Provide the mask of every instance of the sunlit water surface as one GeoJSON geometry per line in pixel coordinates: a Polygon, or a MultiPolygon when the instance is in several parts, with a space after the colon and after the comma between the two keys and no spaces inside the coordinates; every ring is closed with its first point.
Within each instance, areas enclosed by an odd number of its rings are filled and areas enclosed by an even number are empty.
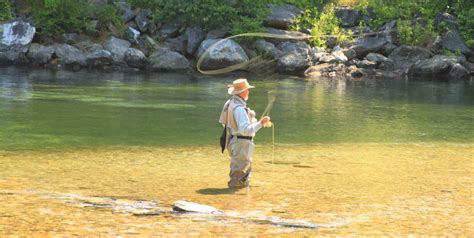
{"type": "Polygon", "coordinates": [[[396,235],[469,236],[473,234],[473,202],[474,107],[473,84],[468,81],[450,83],[431,81],[390,80],[334,81],[306,82],[289,78],[261,81],[251,80],[257,87],[251,94],[249,105],[258,112],[262,112],[268,102],[268,91],[277,92],[277,98],[271,113],[275,126],[275,145],[272,147],[272,129],[263,129],[255,140],[254,171],[250,188],[235,192],[226,189],[229,160],[218,151],[217,140],[221,129],[216,121],[221,107],[226,98],[226,86],[233,78],[208,78],[190,79],[180,75],[143,75],[31,71],[25,72],[11,68],[0,68],[0,235],[123,235],[276,235],[280,236],[365,235],[396,235]],[[177,199],[210,205],[224,211],[224,216],[173,213],[170,209],[177,199]],[[275,218],[316,224],[316,229],[298,228],[260,222],[275,218]],[[151,209],[155,213],[142,213],[151,209]]]}

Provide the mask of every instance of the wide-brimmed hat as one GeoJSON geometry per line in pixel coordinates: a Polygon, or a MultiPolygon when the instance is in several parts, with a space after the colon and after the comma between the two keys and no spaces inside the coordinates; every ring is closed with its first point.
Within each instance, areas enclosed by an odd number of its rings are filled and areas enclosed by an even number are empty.
{"type": "Polygon", "coordinates": [[[250,88],[255,88],[255,87],[249,84],[247,80],[248,79],[240,78],[242,79],[237,79],[233,81],[233,84],[229,85],[228,86],[228,93],[234,95],[239,94],[250,88]]]}

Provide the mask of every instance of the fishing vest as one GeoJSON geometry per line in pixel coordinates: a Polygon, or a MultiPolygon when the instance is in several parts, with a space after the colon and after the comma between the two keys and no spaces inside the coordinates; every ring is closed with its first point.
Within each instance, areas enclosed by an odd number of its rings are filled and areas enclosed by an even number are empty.
{"type": "MultiPolygon", "coordinates": [[[[219,122],[223,124],[226,124],[227,127],[233,129],[234,133],[238,131],[238,127],[234,116],[234,110],[238,107],[244,107],[244,105],[235,98],[234,97],[230,99],[229,99],[224,106],[224,109],[221,115],[219,122]],[[225,118],[222,117],[227,117],[225,118]]],[[[246,110],[250,125],[251,124],[257,122],[256,115],[254,111],[249,108],[243,108],[246,110]]]]}

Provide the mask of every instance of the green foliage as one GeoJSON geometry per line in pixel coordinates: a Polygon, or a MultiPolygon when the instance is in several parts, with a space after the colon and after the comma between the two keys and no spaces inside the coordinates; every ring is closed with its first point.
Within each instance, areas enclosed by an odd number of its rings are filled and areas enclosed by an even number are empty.
{"type": "Polygon", "coordinates": [[[122,32],[125,30],[125,27],[123,26],[121,18],[116,14],[117,10],[115,6],[108,4],[104,4],[106,5],[101,5],[92,9],[93,14],[96,18],[98,21],[98,27],[101,28],[105,28],[108,24],[112,24],[117,27],[118,30],[122,32]]]}
{"type": "Polygon", "coordinates": [[[408,20],[398,20],[398,33],[400,40],[401,44],[421,46],[426,44],[430,39],[435,37],[435,33],[433,29],[433,22],[431,21],[425,24],[417,23],[413,24],[408,20]]]}
{"type": "Polygon", "coordinates": [[[311,33],[312,37],[310,43],[317,46],[326,47],[325,41],[323,39],[324,36],[331,36],[336,37],[338,44],[349,40],[353,37],[351,32],[347,33],[340,27],[340,22],[339,18],[335,14],[335,4],[328,4],[322,10],[321,14],[318,14],[318,9],[315,7],[310,10],[308,9],[304,11],[302,15],[297,18],[295,23],[290,29],[299,31],[303,29],[311,29],[311,33]]]}
{"type": "Polygon", "coordinates": [[[86,26],[88,15],[88,6],[86,0],[30,0],[32,6],[35,10],[32,12],[32,16],[35,22],[40,29],[39,33],[41,37],[53,37],[61,34],[65,32],[80,32],[80,30],[86,26]]]}
{"type": "Polygon", "coordinates": [[[460,25],[460,33],[463,38],[468,46],[474,46],[474,7],[471,6],[471,7],[464,10],[460,11],[458,17],[460,25]]]}
{"type": "Polygon", "coordinates": [[[12,19],[12,15],[11,10],[10,0],[0,0],[0,21],[6,21],[12,19]]]}
{"type": "Polygon", "coordinates": [[[29,0],[30,3],[34,11],[30,12],[32,17],[39,29],[38,33],[43,39],[48,38],[54,38],[66,32],[71,32],[80,33],[85,30],[92,16],[96,17],[99,23],[99,27],[103,27],[110,23],[114,24],[119,30],[123,30],[124,28],[120,19],[116,14],[116,8],[112,5],[92,5],[88,4],[87,0],[29,0]]]}

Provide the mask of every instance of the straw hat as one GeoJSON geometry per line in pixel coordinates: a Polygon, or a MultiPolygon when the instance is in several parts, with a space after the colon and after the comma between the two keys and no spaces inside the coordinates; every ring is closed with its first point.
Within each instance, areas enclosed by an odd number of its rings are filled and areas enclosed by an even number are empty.
{"type": "Polygon", "coordinates": [[[250,88],[255,88],[255,87],[249,84],[247,80],[248,79],[240,78],[242,79],[238,79],[234,80],[232,85],[228,85],[229,89],[228,88],[228,93],[234,95],[239,94],[250,88]]]}

